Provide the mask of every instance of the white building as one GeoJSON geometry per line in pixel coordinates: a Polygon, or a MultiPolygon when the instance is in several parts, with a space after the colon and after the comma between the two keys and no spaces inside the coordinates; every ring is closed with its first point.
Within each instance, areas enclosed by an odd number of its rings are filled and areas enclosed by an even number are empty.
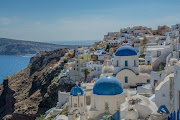
{"type": "Polygon", "coordinates": [[[172,45],[167,45],[163,44],[165,45],[152,46],[148,46],[146,50],[145,63],[146,64],[152,64],[161,56],[165,56],[163,57],[161,57],[160,61],[161,59],[162,63],[166,58],[173,50],[173,49],[172,45]]]}
{"type": "Polygon", "coordinates": [[[120,30],[121,33],[132,34],[133,33],[133,29],[129,27],[125,28],[124,28],[120,30]]]}
{"type": "Polygon", "coordinates": [[[138,43],[134,43],[134,48],[136,51],[138,55],[140,55],[142,51],[140,44],[140,42],[138,43]]]}
{"type": "Polygon", "coordinates": [[[116,52],[114,58],[114,74],[116,74],[120,71],[124,69],[128,69],[132,70],[135,74],[139,74],[139,65],[138,56],[134,48],[130,46],[123,46],[119,48],[116,52]]]}
{"type": "Polygon", "coordinates": [[[88,54],[89,52],[89,51],[88,47],[78,47],[77,49],[76,47],[75,54],[75,58],[79,57],[78,56],[78,55],[83,54],[88,54]]]}
{"type": "Polygon", "coordinates": [[[158,110],[156,104],[155,106],[154,102],[150,101],[148,98],[141,95],[137,95],[133,96],[121,105],[122,106],[121,109],[121,119],[130,120],[144,120],[148,118],[152,113],[157,111],[158,110]]]}
{"type": "Polygon", "coordinates": [[[76,86],[72,88],[70,93],[69,96],[69,101],[68,116],[68,120],[79,120],[80,117],[80,120],[85,120],[87,117],[87,112],[86,97],[84,92],[77,84],[76,86]]]}
{"type": "Polygon", "coordinates": [[[65,77],[69,78],[70,77],[69,73],[69,69],[63,69],[59,75],[58,78],[65,77]]]}
{"type": "Polygon", "coordinates": [[[171,27],[171,31],[178,30],[180,30],[180,24],[175,24],[177,25],[172,25],[171,27]]]}
{"type": "Polygon", "coordinates": [[[116,78],[119,79],[122,84],[124,88],[132,87],[136,87],[138,83],[139,84],[142,84],[149,83],[150,79],[150,75],[149,75],[145,73],[139,73],[139,63],[138,56],[134,48],[130,46],[121,46],[116,52],[114,58],[114,73],[112,74],[116,75],[116,78]]]}
{"type": "Polygon", "coordinates": [[[102,52],[102,53],[98,55],[98,60],[100,61],[104,61],[105,55],[106,57],[106,52],[102,52]]]}
{"type": "Polygon", "coordinates": [[[90,106],[87,107],[86,102],[86,95],[82,89],[78,86],[73,87],[69,95],[69,103],[68,116],[68,120],[74,120],[78,119],[82,120],[86,120],[87,118],[97,120],[101,119],[105,114],[105,112],[107,112],[113,115],[114,114],[118,111],[120,110],[120,108],[121,104],[125,102],[125,92],[119,80],[114,77],[110,76],[106,76],[97,80],[95,84],[91,93],[91,102],[90,106]]]}
{"type": "Polygon", "coordinates": [[[61,108],[65,103],[69,102],[69,93],[68,92],[64,92],[58,91],[58,102],[56,107],[61,108]]]}
{"type": "MultiPolygon", "coordinates": [[[[116,46],[121,45],[122,41],[118,40],[110,40],[106,41],[106,44],[104,45],[108,45],[107,44],[111,46],[116,46]]],[[[106,46],[105,47],[106,49],[106,46]]]]}
{"type": "Polygon", "coordinates": [[[156,87],[155,92],[155,102],[158,108],[162,105],[165,105],[169,111],[173,112],[173,106],[174,108],[173,103],[173,93],[172,95],[174,87],[173,85],[174,83],[174,74],[170,74],[156,87]]]}
{"type": "Polygon", "coordinates": [[[95,86],[94,84],[93,90],[91,94],[91,106],[89,110],[89,117],[94,119],[98,120],[103,116],[106,111],[106,109],[105,109],[108,105],[109,111],[108,109],[109,113],[113,115],[115,113],[120,109],[120,105],[124,102],[125,102],[125,92],[122,87],[121,83],[115,77],[109,76],[105,76],[96,81],[95,86]]]}
{"type": "Polygon", "coordinates": [[[151,71],[151,85],[154,90],[165,78],[165,77],[174,72],[174,66],[173,68],[174,64],[178,63],[177,62],[177,59],[173,58],[172,57],[172,53],[168,55],[166,59],[166,64],[164,68],[164,70],[158,71],[151,71]]]}
{"type": "Polygon", "coordinates": [[[174,66],[174,109],[177,113],[178,110],[180,110],[180,62],[179,62],[175,65],[174,66]]]}
{"type": "Polygon", "coordinates": [[[90,74],[87,76],[91,78],[98,77],[99,77],[102,72],[102,64],[98,63],[100,64],[96,63],[93,63],[93,61],[89,61],[87,62],[83,62],[82,67],[80,67],[80,73],[81,77],[84,77],[84,73],[81,71],[86,68],[87,68],[90,73],[90,74]]]}
{"type": "Polygon", "coordinates": [[[156,71],[151,71],[151,85],[154,90],[165,78],[167,76],[166,71],[167,70],[161,70],[163,71],[158,71],[154,72],[156,71]]]}
{"type": "Polygon", "coordinates": [[[103,52],[101,48],[97,48],[97,49],[94,53],[95,55],[99,55],[103,52]]]}
{"type": "Polygon", "coordinates": [[[80,60],[78,59],[74,61],[71,68],[69,72],[70,78],[75,84],[77,80],[79,83],[81,81],[80,70],[80,60]]]}

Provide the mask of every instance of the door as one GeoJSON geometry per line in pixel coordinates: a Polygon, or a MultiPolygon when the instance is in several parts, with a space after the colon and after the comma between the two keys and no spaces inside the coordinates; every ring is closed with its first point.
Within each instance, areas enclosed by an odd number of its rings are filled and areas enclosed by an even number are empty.
{"type": "Polygon", "coordinates": [[[128,61],[125,61],[125,65],[127,68],[128,65],[128,61]]]}
{"type": "Polygon", "coordinates": [[[161,51],[157,51],[157,56],[158,58],[161,54],[161,51]]]}
{"type": "Polygon", "coordinates": [[[158,84],[157,80],[154,80],[154,87],[156,88],[158,84]]]}

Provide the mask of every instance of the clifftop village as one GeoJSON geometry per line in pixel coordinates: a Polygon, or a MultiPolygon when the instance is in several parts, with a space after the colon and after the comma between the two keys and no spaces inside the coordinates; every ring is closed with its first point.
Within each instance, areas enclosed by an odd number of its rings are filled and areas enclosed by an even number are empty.
{"type": "Polygon", "coordinates": [[[61,83],[76,84],[71,90],[70,92],[58,91],[58,101],[57,106],[49,110],[45,114],[46,118],[54,116],[54,120],[140,120],[165,120],[163,119],[175,120],[179,120],[180,98],[180,60],[179,62],[180,54],[179,52],[180,48],[180,43],[179,39],[180,35],[180,23],[169,27],[165,25],[163,26],[158,26],[156,31],[143,26],[139,26],[124,28],[117,32],[110,32],[106,35],[104,37],[103,41],[95,42],[93,46],[87,47],[80,46],[75,49],[71,50],[63,56],[57,65],[55,65],[63,68],[58,77],[53,79],[61,83]],[[59,115],[59,113],[66,110],[68,110],[67,114],[63,114],[59,115]]]}

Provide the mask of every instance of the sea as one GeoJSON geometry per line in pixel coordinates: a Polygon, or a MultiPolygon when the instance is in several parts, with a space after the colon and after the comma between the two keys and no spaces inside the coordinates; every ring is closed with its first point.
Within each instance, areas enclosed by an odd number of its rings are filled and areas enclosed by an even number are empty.
{"type": "Polygon", "coordinates": [[[0,83],[2,83],[4,78],[8,76],[10,76],[19,71],[27,67],[29,63],[30,59],[33,55],[24,55],[22,56],[18,55],[18,56],[16,55],[14,56],[0,55],[0,83]]]}
{"type": "MultiPolygon", "coordinates": [[[[4,55],[0,55],[0,83],[2,83],[4,78],[8,76],[10,76],[19,71],[27,67],[29,63],[30,59],[33,55],[20,55],[10,56],[4,55]]],[[[48,42],[51,43],[63,45],[93,45],[95,41],[96,40],[84,40],[82,41],[58,41],[48,42]]],[[[97,39],[96,41],[98,41],[97,39]]]]}

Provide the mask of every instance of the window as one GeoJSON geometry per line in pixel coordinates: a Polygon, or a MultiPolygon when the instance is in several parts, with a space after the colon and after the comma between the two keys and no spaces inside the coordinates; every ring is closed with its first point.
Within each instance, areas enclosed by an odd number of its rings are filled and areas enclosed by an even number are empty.
{"type": "Polygon", "coordinates": [[[161,51],[157,51],[157,56],[158,58],[161,54],[161,51]]]}
{"type": "Polygon", "coordinates": [[[125,65],[127,68],[128,65],[128,61],[125,61],[125,65]]]}
{"type": "Polygon", "coordinates": [[[150,79],[147,79],[147,83],[150,83],[150,79]]]}
{"type": "Polygon", "coordinates": [[[134,59],[134,66],[136,66],[136,61],[134,59]]]}
{"type": "Polygon", "coordinates": [[[96,101],[94,99],[94,108],[96,108],[96,101]]]}
{"type": "Polygon", "coordinates": [[[128,83],[128,78],[129,77],[125,76],[125,83],[128,83]]]}
{"type": "Polygon", "coordinates": [[[117,62],[117,66],[119,66],[118,63],[118,59],[117,62]]]}

